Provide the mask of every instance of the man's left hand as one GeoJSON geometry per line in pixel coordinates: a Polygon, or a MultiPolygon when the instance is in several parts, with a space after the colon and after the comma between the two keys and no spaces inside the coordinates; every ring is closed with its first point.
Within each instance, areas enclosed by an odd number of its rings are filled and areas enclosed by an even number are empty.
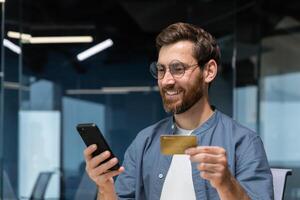
{"type": "Polygon", "coordinates": [[[221,147],[213,146],[198,146],[198,147],[186,149],[186,155],[190,155],[190,161],[198,163],[197,168],[200,172],[200,176],[204,179],[209,180],[211,185],[215,188],[218,189],[222,188],[222,187],[227,185],[231,180],[232,176],[228,168],[227,158],[225,149],[221,147]]]}

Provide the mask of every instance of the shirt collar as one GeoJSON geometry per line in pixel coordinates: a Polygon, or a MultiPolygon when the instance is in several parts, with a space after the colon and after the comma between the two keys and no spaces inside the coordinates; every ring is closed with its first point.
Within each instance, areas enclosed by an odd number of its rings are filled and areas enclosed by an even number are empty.
{"type": "MultiPolygon", "coordinates": [[[[220,113],[217,109],[215,109],[213,115],[206,121],[200,126],[194,130],[192,134],[198,135],[212,127],[216,124],[219,117],[220,113]]],[[[169,117],[167,128],[166,134],[167,133],[171,135],[175,133],[176,131],[176,125],[173,116],[171,117],[169,117]]]]}

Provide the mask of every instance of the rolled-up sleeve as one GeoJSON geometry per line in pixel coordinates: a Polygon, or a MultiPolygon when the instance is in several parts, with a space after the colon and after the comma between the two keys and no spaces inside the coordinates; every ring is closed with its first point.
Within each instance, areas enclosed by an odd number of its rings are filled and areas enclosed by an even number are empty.
{"type": "Polygon", "coordinates": [[[273,195],[273,191],[272,176],[263,145],[263,144],[259,136],[254,136],[243,150],[241,154],[237,157],[236,176],[237,179],[250,197],[251,199],[256,200],[272,200],[274,199],[273,195]]]}

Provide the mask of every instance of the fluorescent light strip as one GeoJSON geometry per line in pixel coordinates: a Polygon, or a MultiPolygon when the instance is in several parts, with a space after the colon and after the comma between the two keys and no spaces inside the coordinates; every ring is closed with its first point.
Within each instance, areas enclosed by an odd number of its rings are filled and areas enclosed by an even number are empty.
{"type": "Polygon", "coordinates": [[[5,81],[4,84],[3,83],[5,89],[17,90],[21,89],[22,90],[28,91],[31,89],[27,86],[22,85],[17,82],[11,82],[5,81]]]}
{"type": "Polygon", "coordinates": [[[8,30],[7,36],[11,38],[17,39],[21,39],[22,41],[22,43],[41,44],[54,43],[88,43],[93,42],[93,37],[89,36],[52,36],[38,37],[34,37],[29,34],[24,33],[20,34],[19,32],[9,31],[8,30]]]}
{"type": "Polygon", "coordinates": [[[31,37],[29,41],[32,44],[38,44],[55,43],[89,43],[93,41],[93,38],[90,36],[58,36],[54,36],[52,37],[31,37]]]}
{"type": "Polygon", "coordinates": [[[33,37],[29,34],[25,33],[20,34],[22,33],[12,31],[8,31],[7,36],[11,38],[17,39],[21,39],[22,41],[22,42],[26,43],[24,42],[28,43],[30,42],[30,38],[33,37]]]}
{"type": "Polygon", "coordinates": [[[95,54],[100,52],[101,51],[102,51],[107,48],[111,47],[113,45],[113,41],[110,39],[108,39],[104,41],[86,50],[81,53],[80,52],[77,56],[77,59],[80,61],[82,61],[86,59],[91,56],[95,55],[95,54]]]}
{"type": "Polygon", "coordinates": [[[22,53],[21,52],[21,48],[10,41],[6,39],[3,40],[3,45],[12,51],[18,54],[22,53]]]}
{"type": "Polygon", "coordinates": [[[66,94],[71,95],[85,95],[102,94],[127,94],[133,92],[155,92],[159,90],[157,86],[153,87],[149,86],[143,86],[139,87],[104,87],[101,89],[74,89],[66,90],[66,94]]]}

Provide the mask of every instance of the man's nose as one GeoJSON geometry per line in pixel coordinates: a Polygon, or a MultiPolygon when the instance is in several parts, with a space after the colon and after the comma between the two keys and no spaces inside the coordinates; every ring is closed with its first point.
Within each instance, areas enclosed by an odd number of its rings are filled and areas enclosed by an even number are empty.
{"type": "Polygon", "coordinates": [[[165,74],[162,80],[162,84],[166,85],[170,84],[174,84],[175,82],[175,80],[173,76],[170,71],[171,70],[166,70],[165,74]]]}

